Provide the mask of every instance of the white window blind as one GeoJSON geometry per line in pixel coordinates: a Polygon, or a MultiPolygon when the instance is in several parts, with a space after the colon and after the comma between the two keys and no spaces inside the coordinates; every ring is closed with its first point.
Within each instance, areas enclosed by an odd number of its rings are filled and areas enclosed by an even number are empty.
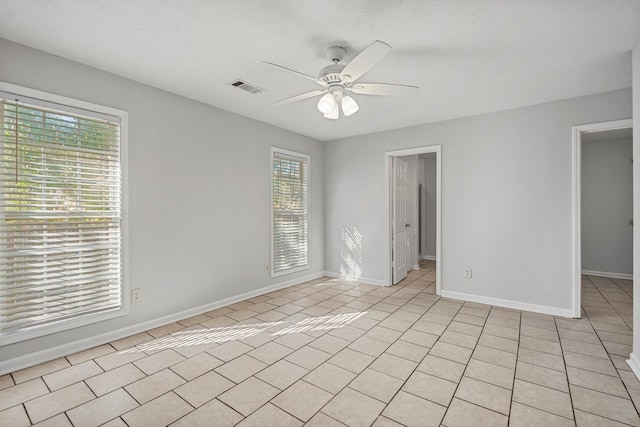
{"type": "Polygon", "coordinates": [[[299,270],[308,267],[309,261],[309,192],[308,188],[309,156],[277,149],[272,149],[272,275],[275,276],[299,270]]]}
{"type": "Polygon", "coordinates": [[[121,224],[122,212],[120,154],[120,126],[118,118],[106,118],[101,114],[60,106],[52,108],[50,103],[31,104],[21,100],[8,99],[0,93],[0,118],[2,125],[0,144],[0,336],[35,326],[122,308],[122,243],[121,224]]]}

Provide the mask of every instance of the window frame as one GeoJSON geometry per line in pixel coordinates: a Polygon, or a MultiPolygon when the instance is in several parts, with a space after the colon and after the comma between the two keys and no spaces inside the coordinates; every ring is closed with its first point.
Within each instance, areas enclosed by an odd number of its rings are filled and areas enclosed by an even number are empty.
{"type": "Polygon", "coordinates": [[[121,252],[121,307],[93,313],[82,314],[77,316],[36,325],[28,326],[17,330],[0,333],[0,346],[6,345],[44,336],[104,321],[127,315],[130,310],[129,257],[128,190],[128,111],[113,108],[59,95],[0,81],[0,91],[10,93],[32,105],[61,110],[68,113],[88,115],[99,118],[110,117],[117,117],[120,121],[120,164],[121,216],[120,224],[121,252]]]}
{"type": "Polygon", "coordinates": [[[270,266],[270,278],[276,278],[285,275],[306,270],[311,268],[311,258],[310,254],[311,250],[311,156],[306,154],[276,147],[271,147],[270,152],[270,164],[269,168],[270,178],[270,266]],[[273,166],[277,153],[286,157],[298,158],[305,161],[306,169],[306,182],[307,208],[306,220],[307,228],[307,237],[306,241],[307,247],[307,261],[305,265],[285,269],[276,272],[274,266],[275,247],[274,224],[274,181],[273,166]]]}

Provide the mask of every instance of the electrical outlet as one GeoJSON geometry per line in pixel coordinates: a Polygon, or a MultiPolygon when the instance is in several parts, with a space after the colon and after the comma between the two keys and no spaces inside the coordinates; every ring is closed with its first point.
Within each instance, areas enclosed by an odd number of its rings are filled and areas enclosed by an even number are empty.
{"type": "Polygon", "coordinates": [[[464,277],[467,278],[472,278],[472,269],[470,268],[466,268],[464,271],[464,277]]]}
{"type": "Polygon", "coordinates": [[[266,263],[264,265],[264,272],[269,272],[270,268],[270,265],[266,263]]]}
{"type": "Polygon", "coordinates": [[[139,303],[141,300],[141,289],[139,288],[135,289],[134,288],[131,292],[131,303],[139,303]]]}

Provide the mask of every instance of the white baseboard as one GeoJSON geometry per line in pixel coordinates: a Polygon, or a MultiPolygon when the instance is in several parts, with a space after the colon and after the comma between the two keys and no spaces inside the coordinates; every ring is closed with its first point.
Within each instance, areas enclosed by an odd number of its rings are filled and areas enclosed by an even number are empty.
{"type": "Polygon", "coordinates": [[[630,358],[626,361],[629,366],[636,377],[640,380],[640,360],[636,354],[631,352],[630,357],[630,358]]]}
{"type": "Polygon", "coordinates": [[[420,268],[419,264],[415,264],[417,265],[412,265],[411,268],[411,270],[418,271],[416,270],[420,270],[420,268]]]}
{"type": "Polygon", "coordinates": [[[564,309],[556,307],[547,306],[516,301],[470,294],[452,291],[442,290],[440,295],[443,297],[457,299],[491,305],[514,309],[540,313],[571,318],[574,312],[570,309],[564,309]]]}
{"type": "MultiPolygon", "coordinates": [[[[387,286],[387,285],[384,280],[368,278],[364,277],[360,277],[356,280],[356,282],[373,285],[380,286],[387,286]]],[[[334,278],[340,278],[340,274],[336,272],[330,271],[326,271],[323,273],[327,276],[334,278]]]]}
{"type": "Polygon", "coordinates": [[[606,272],[586,270],[582,270],[581,273],[583,275],[587,275],[601,277],[616,279],[620,279],[633,280],[633,274],[606,272]]]}
{"type": "Polygon", "coordinates": [[[426,260],[436,261],[436,256],[432,255],[423,255],[422,254],[421,259],[426,260]]]}
{"type": "Polygon", "coordinates": [[[231,297],[147,321],[95,336],[75,341],[14,358],[0,361],[0,375],[16,371],[28,367],[72,354],[155,328],[235,303],[274,291],[292,286],[321,277],[326,276],[324,271],[272,285],[231,297]]]}

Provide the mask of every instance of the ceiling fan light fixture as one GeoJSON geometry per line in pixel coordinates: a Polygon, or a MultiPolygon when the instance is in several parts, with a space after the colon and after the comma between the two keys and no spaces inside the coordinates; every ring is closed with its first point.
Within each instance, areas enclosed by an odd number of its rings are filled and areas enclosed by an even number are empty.
{"type": "Polygon", "coordinates": [[[337,105],[336,101],[332,93],[327,93],[323,96],[322,96],[318,102],[317,107],[319,111],[326,115],[330,113],[335,109],[336,109],[337,105]]]}
{"type": "Polygon", "coordinates": [[[343,112],[345,116],[350,116],[357,112],[359,109],[359,107],[356,101],[350,96],[347,95],[342,98],[341,104],[343,112]]]}
{"type": "Polygon", "coordinates": [[[336,104],[335,102],[334,107],[330,112],[324,114],[324,117],[328,119],[337,120],[339,117],[339,107],[337,103],[336,104]]]}

